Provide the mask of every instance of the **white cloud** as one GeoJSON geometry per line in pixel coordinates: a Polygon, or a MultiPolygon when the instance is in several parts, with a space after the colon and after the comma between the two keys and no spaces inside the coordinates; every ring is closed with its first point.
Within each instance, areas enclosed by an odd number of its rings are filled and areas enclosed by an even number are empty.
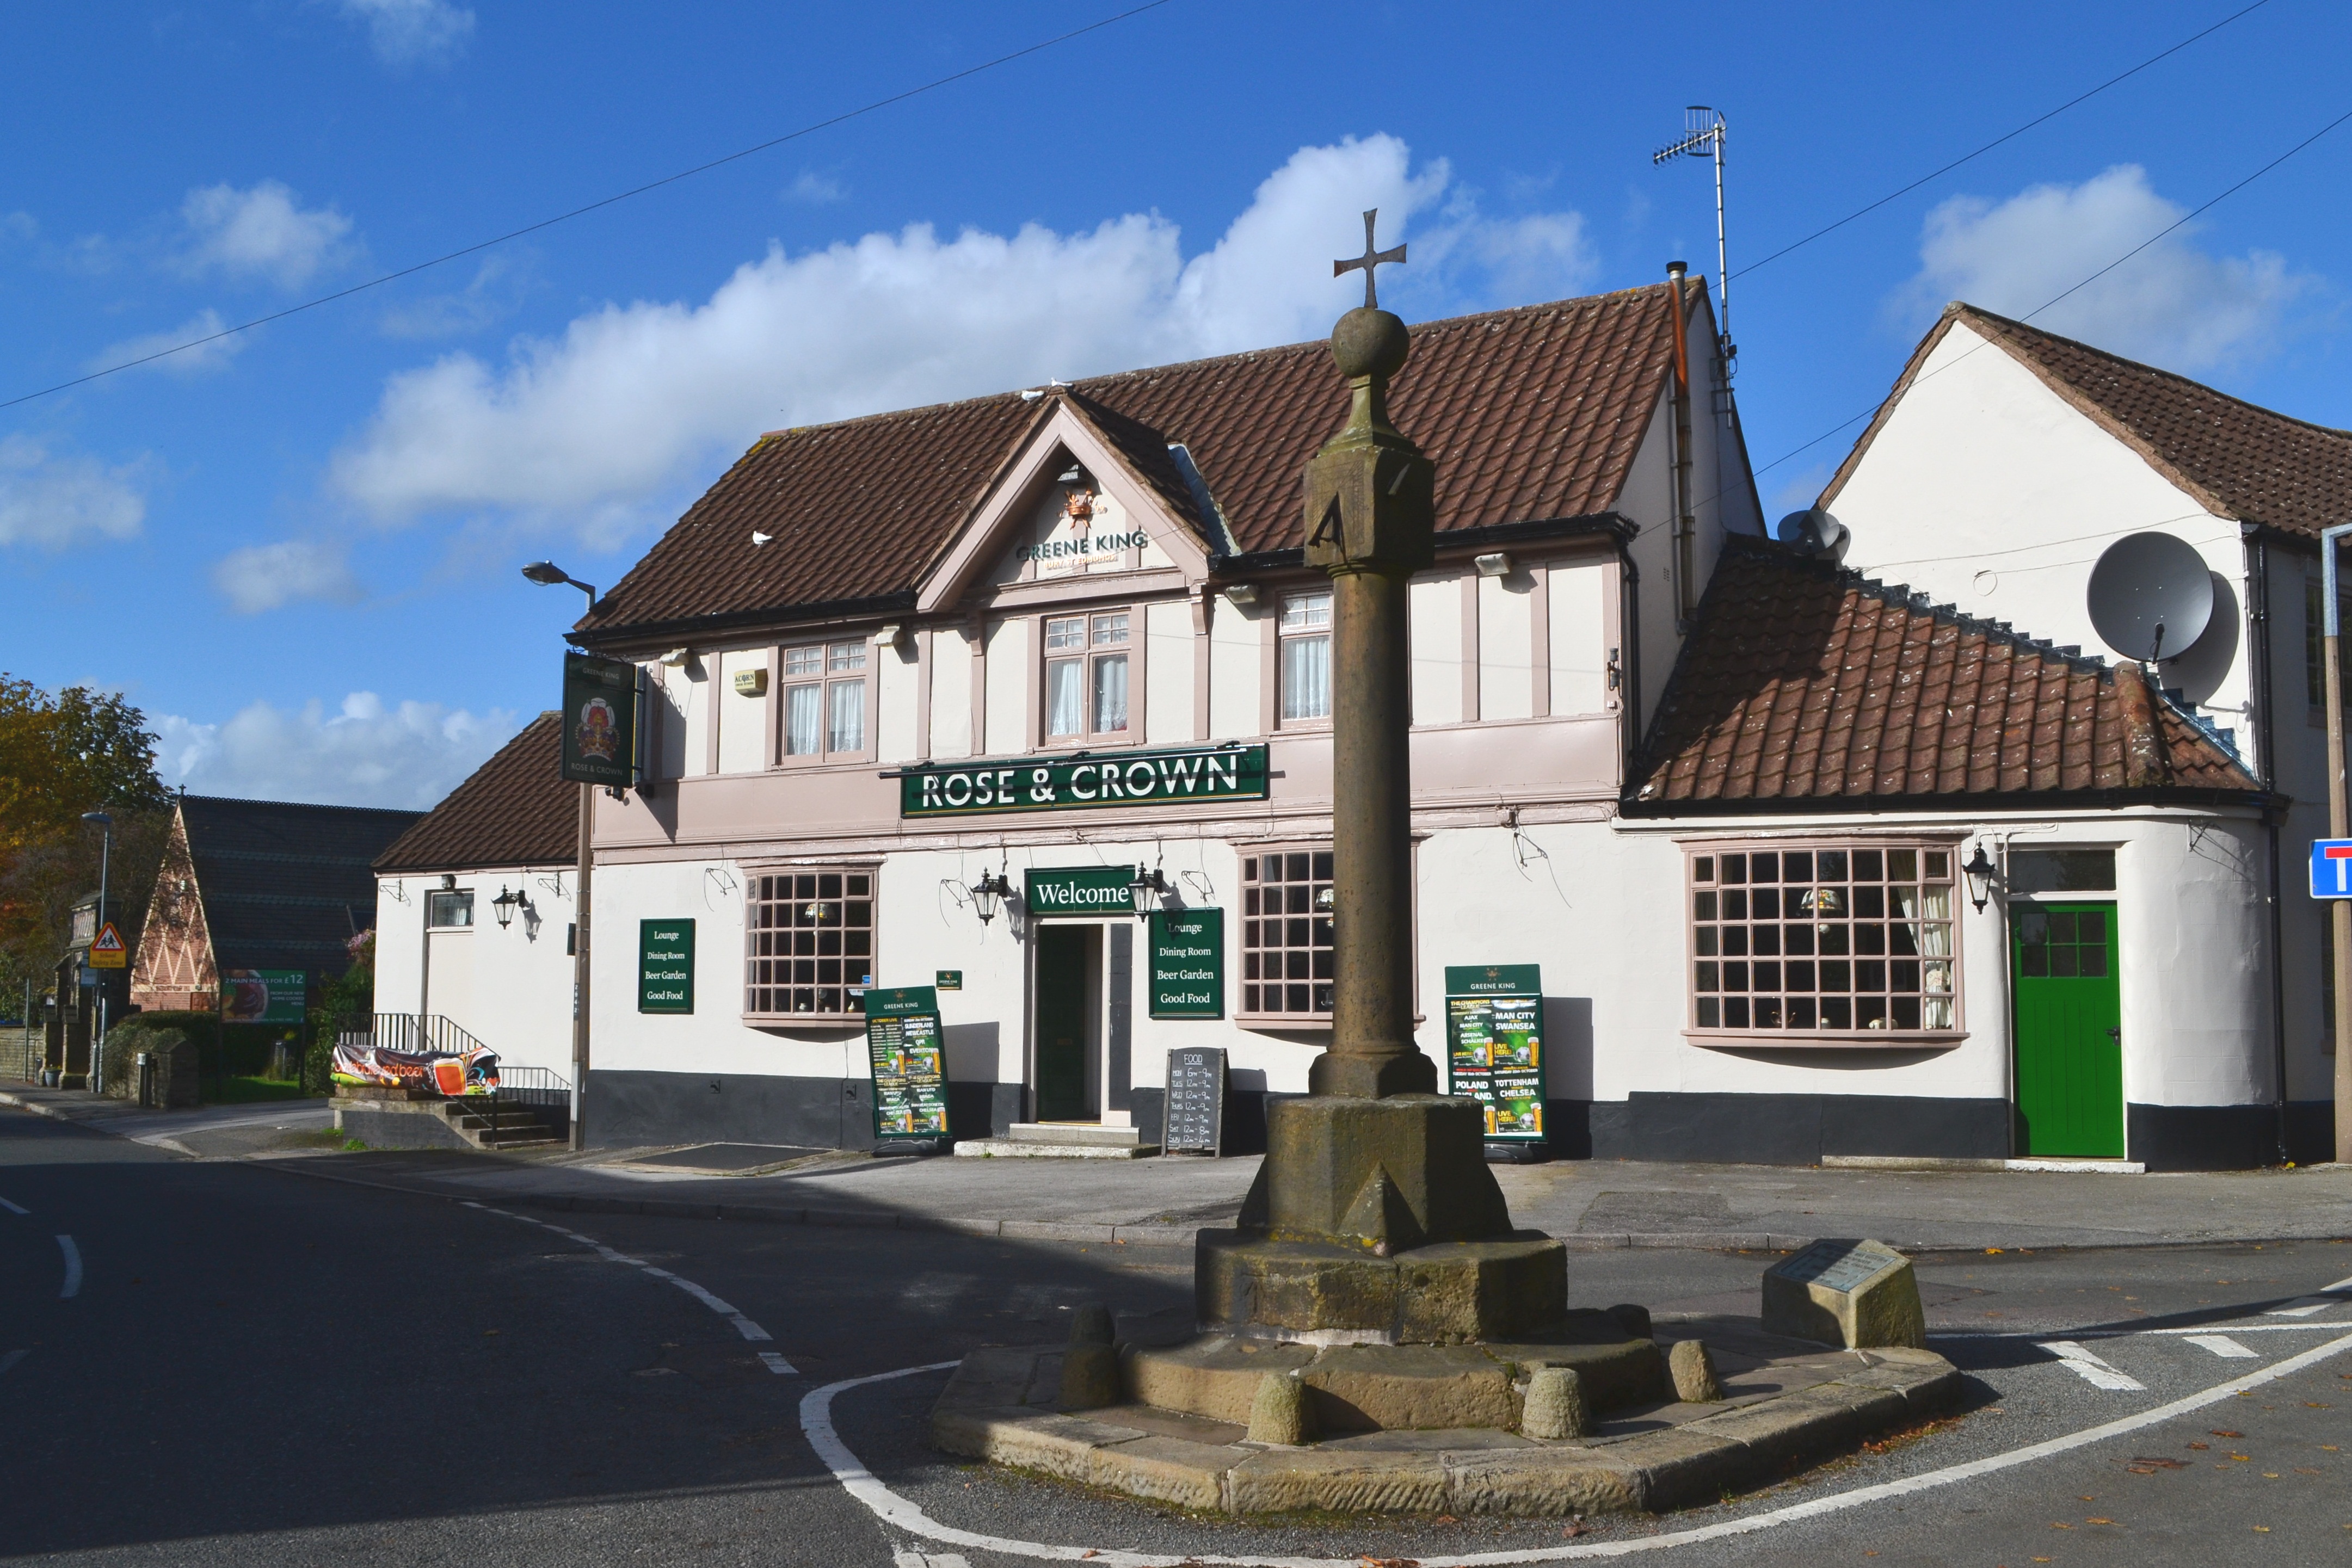
{"type": "Polygon", "coordinates": [[[214,337],[224,329],[223,319],[209,307],[177,328],[120,341],[105,349],[87,361],[86,370],[99,371],[162,354],[165,357],[152,361],[152,368],[184,375],[222,368],[247,346],[249,334],[214,337]],[[198,344],[179,353],[165,353],[182,344],[198,344]]]}
{"type": "Polygon", "coordinates": [[[783,193],[785,199],[816,204],[829,204],[845,199],[846,193],[844,187],[833,178],[804,170],[783,193]]]}
{"type": "Polygon", "coordinates": [[[17,433],[0,437],[0,546],[25,542],[54,550],[102,538],[124,538],[139,534],[146,512],[145,491],[152,465],[147,459],[110,467],[84,454],[53,454],[47,443],[17,433]]]}
{"type": "Polygon", "coordinates": [[[238,613],[256,614],[297,600],[355,601],[362,595],[349,569],[347,549],[336,545],[305,540],[289,540],[236,549],[215,564],[212,573],[215,585],[238,613]]]}
{"type": "Polygon", "coordinates": [[[1406,144],[1386,135],[1301,150],[1270,177],[1213,248],[1186,261],[1176,225],[1155,214],[1128,214],[1067,235],[1032,224],[1009,237],[968,228],[949,240],[923,224],[793,256],[779,247],[740,267],[704,302],[614,303],[575,319],[560,338],[522,340],[502,369],[463,352],[392,377],[373,419],[335,457],[332,482],[350,500],[387,523],[431,511],[499,512],[572,530],[601,548],[651,519],[696,465],[742,444],[757,431],[1321,335],[1360,293],[1360,277],[1332,278],[1330,258],[1356,250],[1363,208],[1380,207],[1383,246],[1412,235],[1414,266],[1383,272],[1382,292],[1408,311],[1416,300],[1448,308],[1569,295],[1589,278],[1593,266],[1573,213],[1491,222],[1460,193],[1435,212],[1451,177],[1442,160],[1412,171],[1406,144]]]}
{"type": "Polygon", "coordinates": [[[379,58],[388,64],[444,63],[461,50],[474,30],[476,19],[473,10],[448,4],[446,0],[341,0],[341,10],[347,18],[366,24],[370,31],[372,47],[379,58]]]}
{"type": "Polygon", "coordinates": [[[216,270],[236,277],[261,276],[287,288],[297,288],[322,269],[342,263],[352,252],[346,241],[353,225],[350,218],[331,207],[303,210],[296,194],[281,183],[270,179],[242,192],[226,183],[191,190],[180,209],[187,235],[181,266],[191,273],[216,270]]]}
{"type": "Polygon", "coordinates": [[[515,266],[506,257],[493,256],[483,259],[470,282],[460,291],[425,296],[387,308],[378,321],[380,329],[389,338],[417,340],[459,337],[483,330],[512,312],[520,284],[515,266]]]}
{"type": "MultiPolygon", "coordinates": [[[[2035,310],[2179,219],[2185,209],[2156,193],[2137,165],[2118,165],[2078,185],[2039,184],[1997,204],[1977,197],[1958,197],[1939,204],[1927,217],[1921,246],[1922,269],[1896,298],[1906,314],[1921,318],[1956,298],[2011,317],[2035,310]]],[[[2317,282],[2311,275],[2290,274],[2281,256],[2258,250],[2235,257],[2212,256],[2190,243],[2200,225],[2185,225],[2032,319],[2035,324],[2130,357],[2187,371],[2259,356],[2269,349],[2284,308],[2317,282]]]]}
{"type": "Polygon", "coordinates": [[[257,700],[223,724],[205,724],[169,715],[156,717],[158,774],[164,781],[200,794],[425,810],[436,803],[518,730],[518,715],[503,709],[481,715],[412,700],[389,707],[375,693],[352,693],[331,716],[317,700],[291,712],[257,700]]]}

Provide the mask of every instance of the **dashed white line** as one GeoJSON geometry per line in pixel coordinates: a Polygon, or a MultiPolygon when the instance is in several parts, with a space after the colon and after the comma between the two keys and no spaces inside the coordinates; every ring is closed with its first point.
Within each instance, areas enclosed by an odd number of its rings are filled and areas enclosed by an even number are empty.
{"type": "Polygon", "coordinates": [[[29,1215],[30,1211],[5,1198],[0,1198],[0,1208],[19,1216],[25,1216],[29,1215]]]}
{"type": "Polygon", "coordinates": [[[2218,1356],[2230,1359],[2258,1359],[2258,1353],[2228,1335],[2221,1334],[2191,1334],[2183,1336],[2185,1343],[2197,1345],[2218,1356]]]}
{"type": "MultiPolygon", "coordinates": [[[[1423,1568],[1491,1568],[1573,1559],[1624,1556],[1742,1535],[1969,1480],[2151,1427],[2297,1373],[2352,1347],[2350,1334],[2228,1382],[2127,1416],[2005,1453],[1704,1527],[1632,1539],[1419,1559],[1423,1568]]],[[[941,1544],[1039,1559],[1090,1562],[1097,1568],[1182,1568],[1186,1564],[1246,1565],[1250,1568],[1351,1568],[1362,1559],[1277,1558],[1265,1554],[1238,1558],[1202,1553],[1179,1557],[993,1537],[943,1525],[878,1481],[840,1438],[829,1416],[835,1396],[853,1387],[954,1367],[957,1362],[945,1362],[832,1383],[807,1393],[801,1403],[801,1424],[817,1455],[844,1488],[886,1523],[941,1544]]]]}
{"type": "Polygon", "coordinates": [[[64,1257],[64,1274],[60,1292],[60,1299],[71,1299],[77,1295],[81,1286],[83,1276],[83,1266],[81,1257],[74,1240],[69,1235],[59,1234],[55,1237],[64,1257]]]}
{"type": "Polygon", "coordinates": [[[2071,1370],[2095,1386],[2114,1391],[2145,1392],[2145,1385],[2115,1367],[2075,1342],[2060,1340],[2039,1343],[2039,1347],[2050,1353],[2071,1370]]]}
{"type": "MultiPolygon", "coordinates": [[[[772,1337],[764,1328],[738,1309],[698,1284],[646,1261],[621,1252],[591,1238],[551,1222],[466,1199],[464,1206],[543,1228],[593,1250],[605,1260],[635,1268],[650,1276],[670,1283],[693,1297],[729,1322],[747,1343],[772,1342],[772,1337]]],[[[772,1372],[785,1375],[799,1375],[782,1355],[762,1352],[761,1358],[772,1372]]]]}

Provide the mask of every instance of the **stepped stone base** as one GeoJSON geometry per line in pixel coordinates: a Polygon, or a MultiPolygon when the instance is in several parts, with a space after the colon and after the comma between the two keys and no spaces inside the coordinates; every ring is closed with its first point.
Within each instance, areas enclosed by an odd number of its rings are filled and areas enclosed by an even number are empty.
{"type": "Polygon", "coordinates": [[[1383,1257],[1345,1243],[1268,1240],[1237,1230],[1203,1230],[1196,1240],[1195,1291],[1197,1318],[1204,1331],[1321,1344],[1459,1343],[1533,1336],[1555,1328],[1566,1309],[1566,1250],[1562,1243],[1536,1232],[1514,1232],[1503,1239],[1433,1244],[1383,1257]]]}
{"type": "Polygon", "coordinates": [[[1160,1155],[1160,1145],[1141,1143],[1139,1133],[1134,1127],[1090,1124],[1013,1124],[1005,1138],[960,1141],[954,1146],[954,1155],[968,1157],[994,1157],[1127,1159],[1160,1155]]]}
{"type": "MultiPolygon", "coordinates": [[[[1531,1356],[1551,1361],[1564,1347],[1544,1345],[1333,1351],[1220,1339],[1164,1351],[1128,1350],[1123,1364],[1155,1397],[1179,1397],[1220,1416],[1137,1402],[1074,1413],[1058,1408],[1062,1353],[1058,1348],[984,1350],[967,1356],[933,1408],[931,1442],[946,1451],[1202,1511],[1252,1515],[1301,1511],[1560,1516],[1575,1513],[1655,1511],[1717,1501],[1727,1492],[1779,1480],[1792,1468],[1846,1452],[1874,1434],[1911,1426],[1950,1408],[1960,1394],[1960,1376],[1942,1357],[1919,1350],[1832,1351],[1762,1333],[1750,1320],[1666,1326],[1701,1330],[1723,1373],[1722,1403],[1677,1405],[1671,1393],[1619,1406],[1585,1437],[1546,1441],[1512,1430],[1531,1356]],[[1362,1431],[1290,1448],[1250,1442],[1232,1404],[1234,1371],[1258,1378],[1279,1363],[1301,1362],[1326,1410],[1335,1404],[1360,1411],[1372,1375],[1353,1364],[1386,1356],[1395,1389],[1417,1384],[1424,1405],[1388,1415],[1488,1423],[1362,1431]]],[[[1568,1348],[1597,1385],[1629,1390],[1660,1364],[1654,1343],[1643,1358],[1618,1343],[1568,1348]]]]}

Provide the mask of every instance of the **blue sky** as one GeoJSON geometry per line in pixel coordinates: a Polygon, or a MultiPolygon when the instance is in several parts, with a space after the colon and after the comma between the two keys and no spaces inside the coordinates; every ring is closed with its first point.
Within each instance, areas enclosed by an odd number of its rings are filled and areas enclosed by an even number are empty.
{"type": "MultiPolygon", "coordinates": [[[[124,690],[163,731],[165,777],[200,792],[428,806],[553,695],[561,631],[580,602],[516,574],[539,555],[608,585],[761,429],[1321,334],[1349,298],[1327,262],[1355,248],[1364,205],[1414,250],[1382,298],[1412,320],[1653,281],[1675,256],[1714,274],[1712,187],[1700,163],[1650,164],[1701,100],[1729,118],[1732,308],[1749,448],[1763,465],[1874,404],[1945,298],[2027,312],[2351,109],[2352,8],[2275,0],[2117,88],[1826,237],[1743,276],[1738,269],[2228,16],[2245,0],[2052,6],[1410,5],[1176,1],[1052,49],[492,250],[178,358],[0,410],[0,669],[52,687],[79,681],[124,690]]],[[[436,0],[257,0],[202,6],[86,3],[10,8],[0,39],[0,400],[481,240],[1103,17],[1120,0],[669,6],[436,0]]],[[[2306,419],[2352,425],[2343,335],[2348,125],[2038,320],[2306,419]]],[[[1762,474],[1768,510],[1801,506],[1851,442],[1850,428],[1762,474]]]]}

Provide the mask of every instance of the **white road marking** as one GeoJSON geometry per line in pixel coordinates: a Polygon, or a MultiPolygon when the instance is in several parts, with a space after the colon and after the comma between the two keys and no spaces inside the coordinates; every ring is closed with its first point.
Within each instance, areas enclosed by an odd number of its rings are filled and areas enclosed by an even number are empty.
{"type": "Polygon", "coordinates": [[[2332,1299],[2323,1298],[2315,1300],[2309,1300],[2286,1307],[2270,1310],[2265,1315],[2271,1316],[2302,1318],[2310,1317],[2336,1303],[2332,1299]]]}
{"type": "Polygon", "coordinates": [[[2039,1341],[2039,1347],[2050,1353],[2071,1370],[2095,1386],[2114,1391],[2145,1391],[2145,1385],[2115,1367],[2074,1341],[2039,1341]]]}
{"type": "MultiPolygon", "coordinates": [[[[2225,1327],[2230,1333],[2331,1331],[2343,1325],[2332,1322],[2291,1322],[2287,1323],[2230,1323],[2218,1325],[2210,1323],[2189,1327],[2074,1331],[2077,1340],[2102,1340],[2158,1335],[2183,1336],[2212,1332],[2217,1326],[2225,1327]]],[[[1940,1331],[1928,1333],[1930,1341],[2032,1338],[2047,1331],[1940,1331]]]]}
{"type": "Polygon", "coordinates": [[[797,1371],[781,1353],[771,1351],[758,1352],[760,1359],[772,1374],[789,1376],[800,1375],[797,1371]]]}
{"type": "Polygon", "coordinates": [[[968,1560],[960,1554],[929,1554],[906,1549],[896,1549],[894,1552],[894,1568],[970,1568],[968,1560]]]}
{"type": "Polygon", "coordinates": [[[2185,1343],[2197,1345],[2221,1357],[2231,1359],[2259,1359],[2256,1352],[2226,1334],[2191,1334],[2183,1337],[2185,1343]]]}
{"type": "MultiPolygon", "coordinates": [[[[2352,1347],[2352,1335],[2345,1335],[2249,1375],[2150,1409],[2009,1452],[1707,1526],[1633,1539],[1419,1560],[1422,1568],[1492,1568],[1576,1559],[1624,1556],[1750,1533],[1976,1479],[2154,1427],[2304,1370],[2352,1347]]],[[[1101,1568],[1183,1568],[1187,1563],[1234,1568],[1355,1568],[1361,1559],[1149,1555],[1113,1548],[1092,1549],[982,1535],[941,1524],[877,1480],[841,1440],[829,1417],[835,1396],[856,1386],[952,1368],[957,1362],[943,1362],[839,1381],[811,1391],[801,1402],[800,1422],[814,1448],[844,1489],[889,1525],[944,1544],[1040,1559],[1090,1562],[1101,1568]]]]}
{"type": "Polygon", "coordinates": [[[30,1211],[5,1198],[0,1198],[0,1209],[5,1209],[11,1213],[20,1216],[29,1215],[30,1211]]]}
{"type": "Polygon", "coordinates": [[[29,1349],[17,1349],[0,1355],[0,1375],[4,1375],[12,1369],[29,1354],[29,1349]]]}
{"type": "Polygon", "coordinates": [[[64,1257],[64,1273],[59,1299],[71,1299],[78,1294],[83,1280],[83,1266],[81,1258],[74,1240],[69,1235],[59,1234],[55,1237],[64,1257]]]}
{"type": "Polygon", "coordinates": [[[591,1249],[605,1260],[629,1266],[671,1284],[688,1294],[730,1322],[745,1342],[772,1342],[772,1337],[765,1329],[739,1310],[698,1284],[644,1260],[621,1252],[592,1238],[534,1217],[516,1213],[470,1200],[462,1200],[464,1206],[541,1227],[591,1249]]]}

